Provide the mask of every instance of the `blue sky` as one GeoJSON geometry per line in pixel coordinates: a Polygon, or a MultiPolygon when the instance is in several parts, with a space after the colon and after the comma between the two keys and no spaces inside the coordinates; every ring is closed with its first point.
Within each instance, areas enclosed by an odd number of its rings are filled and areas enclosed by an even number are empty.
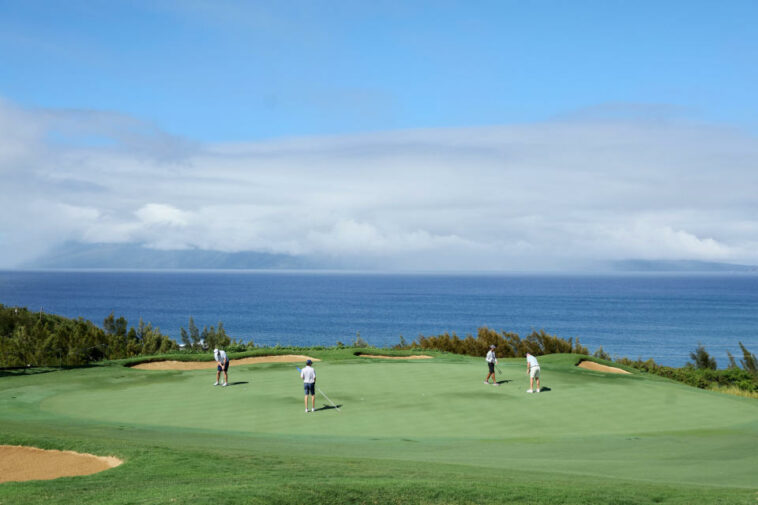
{"type": "Polygon", "coordinates": [[[717,261],[758,265],[758,128],[756,90],[758,86],[758,3],[751,1],[632,1],[236,2],[224,1],[0,1],[0,204],[15,211],[0,214],[0,268],[18,267],[72,245],[124,244],[160,250],[249,251],[321,259],[328,265],[395,270],[591,270],[604,263],[629,259],[717,261]]]}
{"type": "Polygon", "coordinates": [[[0,95],[22,106],[116,111],[151,123],[170,133],[205,141],[251,140],[287,136],[334,134],[419,128],[476,126],[542,121],[605,104],[666,104],[688,117],[737,125],[755,131],[755,85],[758,80],[758,39],[755,28],[758,6],[755,2],[667,1],[325,2],[130,1],[42,2],[33,1],[0,1],[0,95]]]}

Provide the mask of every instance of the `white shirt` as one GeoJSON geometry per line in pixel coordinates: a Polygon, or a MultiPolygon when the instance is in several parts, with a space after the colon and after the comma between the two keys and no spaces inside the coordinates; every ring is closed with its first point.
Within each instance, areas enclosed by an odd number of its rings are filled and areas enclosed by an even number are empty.
{"type": "Polygon", "coordinates": [[[486,361],[490,363],[496,363],[497,361],[494,350],[489,350],[486,356],[486,361]]]}
{"type": "Polygon", "coordinates": [[[530,355],[526,357],[528,363],[531,368],[539,368],[539,364],[537,360],[533,355],[530,355]]]}
{"type": "Polygon", "coordinates": [[[227,355],[225,351],[223,350],[219,350],[213,354],[216,361],[222,363],[220,364],[224,364],[227,360],[227,355]]]}
{"type": "Polygon", "coordinates": [[[300,375],[304,382],[309,384],[311,383],[315,383],[316,378],[316,374],[314,369],[310,366],[305,366],[302,370],[300,375]]]}

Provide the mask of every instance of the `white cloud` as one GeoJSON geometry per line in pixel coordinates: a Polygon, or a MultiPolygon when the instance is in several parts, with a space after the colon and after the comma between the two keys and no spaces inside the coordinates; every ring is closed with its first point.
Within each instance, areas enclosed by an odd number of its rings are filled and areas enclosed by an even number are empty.
{"type": "Polygon", "coordinates": [[[327,257],[392,268],[487,269],[551,269],[626,258],[714,260],[758,264],[758,227],[754,218],[758,209],[758,143],[755,137],[736,130],[696,123],[590,118],[497,127],[404,131],[346,136],[315,137],[243,143],[201,145],[174,138],[130,118],[94,112],[22,110],[0,102],[0,144],[0,197],[7,211],[0,220],[0,266],[13,267],[66,241],[136,243],[159,249],[198,248],[230,252],[251,251],[327,257]]]}
{"type": "Polygon", "coordinates": [[[163,225],[171,227],[186,227],[190,220],[190,213],[178,209],[170,205],[153,203],[146,204],[134,213],[144,225],[163,225]]]}

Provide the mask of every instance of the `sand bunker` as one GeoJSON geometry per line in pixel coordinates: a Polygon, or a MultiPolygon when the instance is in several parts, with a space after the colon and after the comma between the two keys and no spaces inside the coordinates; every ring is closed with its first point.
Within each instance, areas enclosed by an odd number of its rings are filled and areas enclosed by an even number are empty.
{"type": "Polygon", "coordinates": [[[609,373],[630,374],[628,371],[615,367],[608,366],[589,361],[582,361],[576,366],[586,369],[596,371],[609,373]]]}
{"type": "Polygon", "coordinates": [[[357,354],[357,356],[366,358],[385,359],[407,360],[414,359],[432,359],[432,356],[424,355],[397,356],[376,355],[372,354],[357,354]]]}
{"type": "MultiPolygon", "coordinates": [[[[144,370],[201,370],[216,369],[217,365],[215,361],[194,362],[182,361],[158,361],[154,362],[142,363],[131,367],[144,370]]],[[[300,362],[304,362],[309,359],[316,361],[321,360],[303,355],[272,355],[230,360],[230,367],[241,365],[282,362],[287,363],[300,362]]]]}
{"type": "Polygon", "coordinates": [[[69,451],[45,450],[31,447],[0,445],[0,483],[13,481],[46,480],[55,479],[60,477],[79,476],[94,474],[120,465],[123,461],[115,457],[103,457],[69,451]]]}

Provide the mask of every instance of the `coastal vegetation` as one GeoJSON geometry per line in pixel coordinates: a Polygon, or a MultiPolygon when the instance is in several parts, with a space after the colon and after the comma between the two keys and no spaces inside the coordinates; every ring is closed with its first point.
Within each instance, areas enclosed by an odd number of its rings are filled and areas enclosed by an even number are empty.
{"type": "Polygon", "coordinates": [[[136,327],[131,327],[123,317],[115,318],[113,313],[106,317],[102,328],[82,318],[72,319],[43,312],[32,312],[24,308],[4,306],[0,303],[0,367],[80,366],[99,361],[170,352],[178,349],[176,342],[148,323],[140,320],[136,327]]]}
{"type": "Polygon", "coordinates": [[[469,335],[462,339],[455,334],[446,333],[436,336],[420,336],[417,340],[407,344],[401,336],[401,344],[395,345],[394,349],[431,349],[472,356],[484,356],[492,345],[496,345],[498,357],[524,357],[528,353],[539,356],[540,355],[559,353],[590,354],[586,347],[581,345],[578,338],[575,342],[571,338],[567,340],[545,333],[544,330],[534,331],[522,340],[518,334],[510,332],[499,332],[482,326],[478,331],[476,337],[469,335]]]}

